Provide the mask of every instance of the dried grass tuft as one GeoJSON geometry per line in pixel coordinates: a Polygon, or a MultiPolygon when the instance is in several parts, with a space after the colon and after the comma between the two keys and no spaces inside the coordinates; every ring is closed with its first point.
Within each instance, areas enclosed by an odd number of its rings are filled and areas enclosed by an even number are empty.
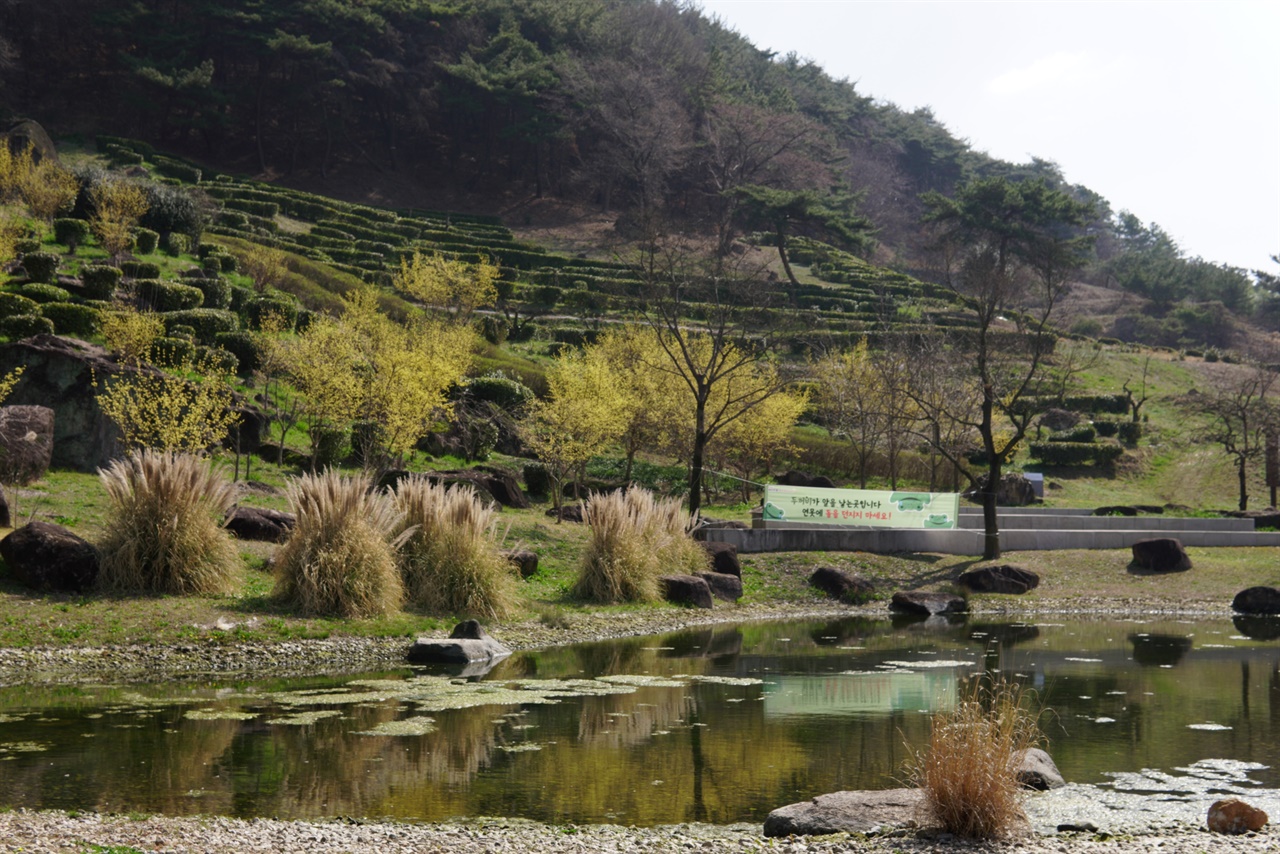
{"type": "Polygon", "coordinates": [[[222,522],[235,503],[235,487],[206,460],[192,455],[142,449],[98,471],[109,500],[105,539],[100,544],[99,585],[107,590],[171,594],[226,593],[233,589],[242,565],[236,546],[222,522]]]}
{"type": "Polygon", "coordinates": [[[484,504],[470,486],[462,484],[447,487],[432,483],[424,476],[414,475],[399,481],[393,494],[394,505],[404,514],[404,524],[410,533],[400,553],[400,564],[409,600],[434,612],[498,619],[508,616],[514,611],[517,587],[513,567],[500,550],[496,534],[496,509],[484,504]]]}
{"type": "Polygon", "coordinates": [[[1016,776],[1016,762],[1019,752],[1036,746],[1042,740],[1037,714],[1028,708],[1029,699],[1018,685],[1008,683],[986,684],[977,679],[954,709],[933,716],[931,741],[925,751],[912,751],[908,769],[913,782],[922,790],[927,817],[947,832],[970,839],[992,839],[1006,837],[1027,823],[1022,804],[1024,792],[1016,776]]]}
{"type": "Polygon", "coordinates": [[[402,516],[385,493],[375,493],[367,476],[345,476],[330,468],[318,474],[300,476],[288,484],[287,497],[298,522],[277,555],[275,594],[307,614],[362,618],[386,614],[398,610],[403,603],[404,589],[396,563],[396,550],[405,537],[395,535],[402,527],[402,516]]]}
{"type": "Polygon", "coordinates": [[[702,571],[709,567],[708,555],[685,531],[685,519],[679,498],[657,499],[648,490],[633,488],[627,491],[595,495],[585,503],[583,520],[591,529],[579,576],[574,588],[575,595],[597,602],[655,601],[659,595],[658,577],[664,574],[681,574],[702,571]]]}

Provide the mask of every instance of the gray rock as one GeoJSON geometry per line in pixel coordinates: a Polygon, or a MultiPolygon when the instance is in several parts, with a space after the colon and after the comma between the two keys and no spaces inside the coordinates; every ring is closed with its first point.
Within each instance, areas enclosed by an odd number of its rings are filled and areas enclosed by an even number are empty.
{"type": "MultiPolygon", "coordinates": [[[[1016,472],[1004,474],[1001,478],[996,490],[996,502],[998,506],[1025,506],[1033,504],[1038,501],[1033,485],[1022,475],[1016,472]]],[[[986,474],[978,478],[974,486],[962,493],[964,498],[981,503],[981,494],[986,488],[986,474]]]]}
{"type": "Polygon", "coordinates": [[[834,488],[834,484],[829,477],[821,475],[812,475],[794,470],[790,470],[777,479],[778,484],[783,485],[802,487],[834,488]]]}
{"type": "Polygon", "coordinates": [[[697,576],[706,582],[713,596],[718,599],[729,602],[735,602],[743,596],[743,585],[740,577],[731,574],[716,572],[701,572],[697,576]]]}
{"type": "Polygon", "coordinates": [[[1192,568],[1192,563],[1180,541],[1175,538],[1153,538],[1137,541],[1132,546],[1133,564],[1136,568],[1153,573],[1164,573],[1185,571],[1192,568]]]}
{"type": "Polygon", "coordinates": [[[36,521],[14,531],[0,541],[0,554],[14,577],[22,583],[34,589],[47,589],[65,591],[78,591],[94,586],[99,570],[99,560],[96,548],[60,525],[36,521]]]}
{"type": "Polygon", "coordinates": [[[793,835],[824,835],[843,832],[864,833],[879,829],[911,826],[915,824],[914,815],[920,807],[922,796],[918,789],[901,788],[877,791],[844,791],[820,795],[809,801],[792,804],[773,810],[765,820],[763,831],[765,837],[777,837],[793,835]]]}
{"type": "Polygon", "coordinates": [[[456,626],[448,639],[418,638],[409,649],[406,658],[411,664],[461,664],[480,661],[488,661],[509,656],[512,651],[489,636],[476,620],[466,620],[456,626]]]}
{"type": "Polygon", "coordinates": [[[727,574],[741,578],[741,565],[737,553],[736,546],[728,543],[708,541],[700,541],[700,545],[708,554],[710,558],[713,572],[727,574]]]}
{"type": "Polygon", "coordinates": [[[1042,749],[1030,748],[1015,755],[1014,760],[1015,773],[1020,784],[1025,788],[1040,791],[1046,791],[1064,786],[1066,782],[1050,755],[1042,749]]]}
{"type": "Polygon", "coordinates": [[[503,553],[507,560],[517,568],[522,578],[527,579],[538,572],[539,560],[537,553],[526,549],[507,551],[503,553]]]}
{"type": "Polygon", "coordinates": [[[831,567],[819,567],[810,575],[809,584],[821,590],[832,598],[851,604],[863,604],[871,599],[874,594],[874,584],[868,580],[843,570],[831,567]]]}
{"type": "Polygon", "coordinates": [[[891,610],[907,613],[929,616],[962,613],[968,611],[968,605],[963,597],[944,593],[913,591],[900,591],[893,594],[890,605],[891,610]]]}
{"type": "Polygon", "coordinates": [[[1271,615],[1280,614],[1280,589],[1266,586],[1255,586],[1237,593],[1232,602],[1232,609],[1237,612],[1248,614],[1256,614],[1271,615]]]}
{"type": "Polygon", "coordinates": [[[690,575],[669,575],[658,578],[663,598],[669,602],[710,610],[713,606],[713,596],[708,582],[702,578],[690,575]]]}
{"type": "Polygon", "coordinates": [[[226,522],[227,529],[241,540],[272,542],[283,542],[296,524],[295,514],[265,508],[238,506],[231,513],[226,522]]]}
{"type": "Polygon", "coordinates": [[[1014,565],[998,565],[972,569],[964,573],[957,579],[957,583],[975,592],[1010,594],[1016,595],[1025,593],[1037,587],[1041,578],[1035,573],[1014,565]]]}

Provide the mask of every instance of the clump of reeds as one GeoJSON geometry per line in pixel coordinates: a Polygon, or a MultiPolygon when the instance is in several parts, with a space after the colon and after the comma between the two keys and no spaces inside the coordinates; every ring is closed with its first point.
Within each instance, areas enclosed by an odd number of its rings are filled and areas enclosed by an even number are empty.
{"type": "Polygon", "coordinates": [[[913,751],[909,763],[911,781],[921,789],[927,818],[949,832],[966,838],[987,839],[1004,837],[1027,822],[1022,805],[1023,789],[1017,777],[1017,764],[1021,751],[1037,746],[1041,739],[1037,713],[1028,708],[1028,699],[1018,685],[1008,683],[984,684],[977,679],[953,709],[933,715],[931,739],[926,749],[913,751]]]}
{"type": "Polygon", "coordinates": [[[396,509],[386,493],[372,491],[370,478],[361,475],[347,476],[329,468],[320,473],[300,476],[287,485],[287,497],[297,520],[289,538],[282,546],[276,558],[276,595],[308,614],[361,618],[385,614],[396,610],[403,604],[404,590],[396,560],[396,550],[406,536],[402,531],[403,514],[396,509]]]}
{"type": "Polygon", "coordinates": [[[594,495],[584,505],[583,520],[591,529],[574,594],[597,602],[652,601],[659,596],[658,577],[663,574],[696,572],[708,568],[708,558],[705,552],[685,531],[684,515],[678,498],[656,499],[648,490],[633,488],[628,491],[594,495]]]}
{"type": "Polygon", "coordinates": [[[225,593],[233,588],[242,563],[232,538],[222,524],[235,502],[235,487],[206,460],[192,455],[141,449],[99,471],[109,502],[104,539],[99,545],[100,558],[99,585],[108,590],[176,594],[225,593]]]}
{"type": "Polygon", "coordinates": [[[395,488],[392,501],[404,516],[403,526],[410,532],[400,552],[400,567],[410,601],[434,612],[468,615],[493,619],[509,615],[514,609],[516,594],[514,568],[500,551],[495,532],[496,509],[483,503],[472,487],[462,484],[447,487],[430,482],[426,477],[414,475],[400,481],[395,488]]]}

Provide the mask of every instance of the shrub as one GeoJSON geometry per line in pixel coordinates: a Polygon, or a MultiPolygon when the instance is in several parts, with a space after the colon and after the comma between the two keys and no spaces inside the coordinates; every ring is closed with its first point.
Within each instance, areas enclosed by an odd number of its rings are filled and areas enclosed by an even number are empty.
{"type": "Polygon", "coordinates": [[[110,590],[175,594],[228,593],[233,587],[241,562],[235,544],[221,522],[235,504],[235,487],[206,461],[193,455],[144,450],[112,463],[100,473],[109,501],[105,540],[100,545],[100,585],[110,590]]]}
{"type": "Polygon", "coordinates": [[[400,608],[405,590],[394,557],[398,542],[394,532],[402,528],[402,516],[385,493],[371,493],[369,479],[362,476],[344,476],[330,468],[319,474],[302,476],[287,484],[287,497],[297,520],[289,538],[279,551],[276,560],[276,595],[307,614],[361,618],[385,614],[400,608]]]}
{"type": "Polygon", "coordinates": [[[39,334],[53,334],[55,329],[52,321],[38,314],[17,314],[0,318],[0,335],[11,340],[16,340],[30,337],[39,334]]]}
{"type": "Polygon", "coordinates": [[[177,337],[160,337],[154,340],[150,354],[150,358],[158,364],[169,365],[178,365],[186,363],[193,359],[195,352],[195,346],[191,341],[177,337]]]}
{"type": "Polygon", "coordinates": [[[634,488],[627,491],[598,494],[589,499],[584,506],[583,518],[590,528],[588,543],[574,591],[575,595],[598,602],[652,601],[658,598],[658,579],[661,574],[703,571],[709,567],[706,552],[684,531],[684,515],[678,498],[656,500],[649,490],[634,488]]]}
{"type": "Polygon", "coordinates": [[[134,243],[136,251],[140,254],[147,255],[153,254],[157,249],[159,242],[159,235],[156,231],[145,228],[140,228],[136,230],[134,237],[134,243]]]}
{"type": "Polygon", "coordinates": [[[526,386],[515,380],[496,375],[487,375],[470,380],[466,387],[467,393],[476,401],[490,402],[505,410],[513,410],[531,401],[534,397],[533,392],[526,386]]]}
{"type": "Polygon", "coordinates": [[[37,251],[27,253],[23,256],[22,265],[31,281],[46,283],[54,281],[60,257],[54,253],[37,251]]]}
{"type": "Polygon", "coordinates": [[[180,233],[172,232],[167,235],[164,241],[164,249],[168,255],[175,257],[190,253],[192,244],[191,239],[188,235],[180,233]]]}
{"type": "Polygon", "coordinates": [[[298,305],[290,300],[271,297],[258,297],[247,304],[245,313],[250,325],[256,328],[261,328],[262,322],[268,315],[275,315],[283,321],[283,329],[288,330],[296,326],[298,305]]]}
{"type": "Polygon", "coordinates": [[[1142,424],[1137,422],[1129,421],[1119,423],[1118,434],[1118,438],[1127,445],[1136,445],[1142,434],[1142,424]]]}
{"type": "Polygon", "coordinates": [[[39,304],[29,297],[10,291],[1,291],[0,296],[0,319],[18,315],[39,315],[39,304]]]}
{"type": "Polygon", "coordinates": [[[1069,430],[1056,432],[1051,435],[1051,441],[1058,442],[1081,443],[1089,443],[1095,440],[1099,431],[1090,423],[1083,423],[1069,430]]]}
{"type": "Polygon", "coordinates": [[[33,238],[22,238],[14,242],[13,250],[17,256],[24,256],[31,253],[40,252],[42,243],[39,239],[33,238]]]}
{"type": "Polygon", "coordinates": [[[404,514],[404,529],[410,534],[401,549],[399,562],[409,600],[434,612],[500,619],[510,614],[514,607],[516,585],[510,564],[500,552],[494,534],[496,508],[484,505],[470,486],[461,484],[450,487],[433,484],[424,476],[414,475],[399,481],[393,494],[396,507],[404,514]]]}
{"type": "Polygon", "coordinates": [[[234,374],[238,371],[239,365],[238,358],[232,353],[226,350],[214,347],[200,346],[195,349],[197,362],[220,374],[229,375],[234,374]]]}
{"type": "Polygon", "coordinates": [[[59,218],[54,220],[54,233],[56,242],[66,245],[70,253],[74,254],[79,246],[88,240],[90,233],[89,224],[84,220],[72,218],[59,218]]]}
{"type": "Polygon", "coordinates": [[[260,367],[262,358],[261,347],[252,333],[241,331],[230,331],[217,333],[213,339],[216,346],[234,355],[238,363],[238,371],[246,375],[252,373],[260,367]]]}
{"type": "Polygon", "coordinates": [[[54,302],[43,304],[40,309],[41,315],[52,322],[56,333],[81,338],[87,338],[97,333],[101,326],[101,313],[95,308],[86,305],[68,302],[54,302]]]}
{"type": "Polygon", "coordinates": [[[344,429],[319,425],[314,425],[309,429],[313,455],[314,467],[325,468],[337,465],[343,459],[345,447],[348,441],[348,434],[344,429]]]}
{"type": "Polygon", "coordinates": [[[195,184],[200,183],[202,176],[202,170],[181,161],[160,155],[152,157],[155,165],[155,171],[162,175],[177,179],[183,182],[195,184]]]}
{"type": "Polygon", "coordinates": [[[1119,430],[1120,422],[1103,420],[1094,420],[1093,425],[1097,435],[1106,438],[1112,438],[1116,436],[1119,430]]]}
{"type": "Polygon", "coordinates": [[[124,277],[135,279],[158,279],[160,275],[160,269],[159,265],[153,262],[131,261],[125,261],[120,264],[120,269],[124,277]]]}
{"type": "Polygon", "coordinates": [[[208,308],[197,308],[166,313],[162,316],[168,331],[172,335],[176,326],[183,325],[191,327],[197,340],[207,344],[215,342],[217,334],[236,331],[239,326],[239,318],[230,311],[208,308]]]}
{"type": "Polygon", "coordinates": [[[230,306],[231,298],[231,284],[225,280],[217,277],[193,277],[183,279],[183,283],[198,289],[203,293],[202,307],[213,309],[226,309],[230,306]]]}
{"type": "Polygon", "coordinates": [[[541,463],[534,463],[524,464],[522,472],[526,490],[530,495],[543,496],[549,494],[551,487],[550,477],[545,466],[541,463]]]}
{"type": "Polygon", "coordinates": [[[237,285],[231,285],[230,309],[238,314],[243,315],[246,313],[248,304],[252,301],[257,298],[257,294],[250,288],[237,285]]]}
{"type": "Polygon", "coordinates": [[[81,279],[86,297],[92,299],[108,301],[113,298],[123,272],[119,268],[103,265],[89,265],[82,268],[81,279]]]}
{"type": "Polygon", "coordinates": [[[135,282],[136,293],[140,300],[153,310],[159,312],[181,311],[200,307],[203,300],[203,292],[198,288],[176,282],[157,279],[140,279],[135,282]]]}
{"type": "Polygon", "coordinates": [[[910,750],[909,768],[912,781],[920,788],[926,813],[945,831],[965,838],[988,839],[1005,837],[1027,820],[1021,804],[1022,790],[1016,771],[1019,752],[1036,746],[1041,738],[1036,714],[1028,710],[1020,688],[1009,684],[984,687],[977,680],[953,709],[933,715],[930,742],[924,750],[910,750]]]}
{"type": "Polygon", "coordinates": [[[1031,442],[1030,447],[1031,455],[1046,465],[1079,466],[1091,464],[1104,465],[1112,462],[1123,453],[1123,447],[1113,443],[1031,442]]]}
{"type": "Polygon", "coordinates": [[[67,290],[51,284],[41,283],[29,283],[20,287],[18,291],[19,294],[38,303],[66,302],[72,297],[67,290]]]}
{"type": "Polygon", "coordinates": [[[185,188],[151,183],[144,186],[147,198],[148,209],[140,221],[140,225],[166,235],[176,232],[188,236],[193,245],[198,245],[205,223],[205,215],[191,193],[185,188]]]}

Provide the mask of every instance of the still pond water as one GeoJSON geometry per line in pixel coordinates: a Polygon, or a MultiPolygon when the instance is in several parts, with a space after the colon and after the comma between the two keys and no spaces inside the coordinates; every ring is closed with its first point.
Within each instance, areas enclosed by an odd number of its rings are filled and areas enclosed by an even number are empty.
{"type": "Polygon", "coordinates": [[[281,682],[186,682],[161,685],[24,686],[0,689],[0,806],[296,818],[348,815],[436,821],[455,816],[514,816],[554,823],[758,822],[774,807],[832,790],[897,786],[909,742],[920,745],[928,737],[928,712],[953,704],[966,676],[992,670],[1035,689],[1048,712],[1043,720],[1051,752],[1068,781],[1116,786],[1125,772],[1147,769],[1168,772],[1211,758],[1269,765],[1248,773],[1248,784],[1280,788],[1280,625],[1263,622],[954,622],[894,624],[886,620],[845,619],[833,621],[752,624],[516,654],[482,677],[458,677],[414,668],[347,678],[281,682]]]}

